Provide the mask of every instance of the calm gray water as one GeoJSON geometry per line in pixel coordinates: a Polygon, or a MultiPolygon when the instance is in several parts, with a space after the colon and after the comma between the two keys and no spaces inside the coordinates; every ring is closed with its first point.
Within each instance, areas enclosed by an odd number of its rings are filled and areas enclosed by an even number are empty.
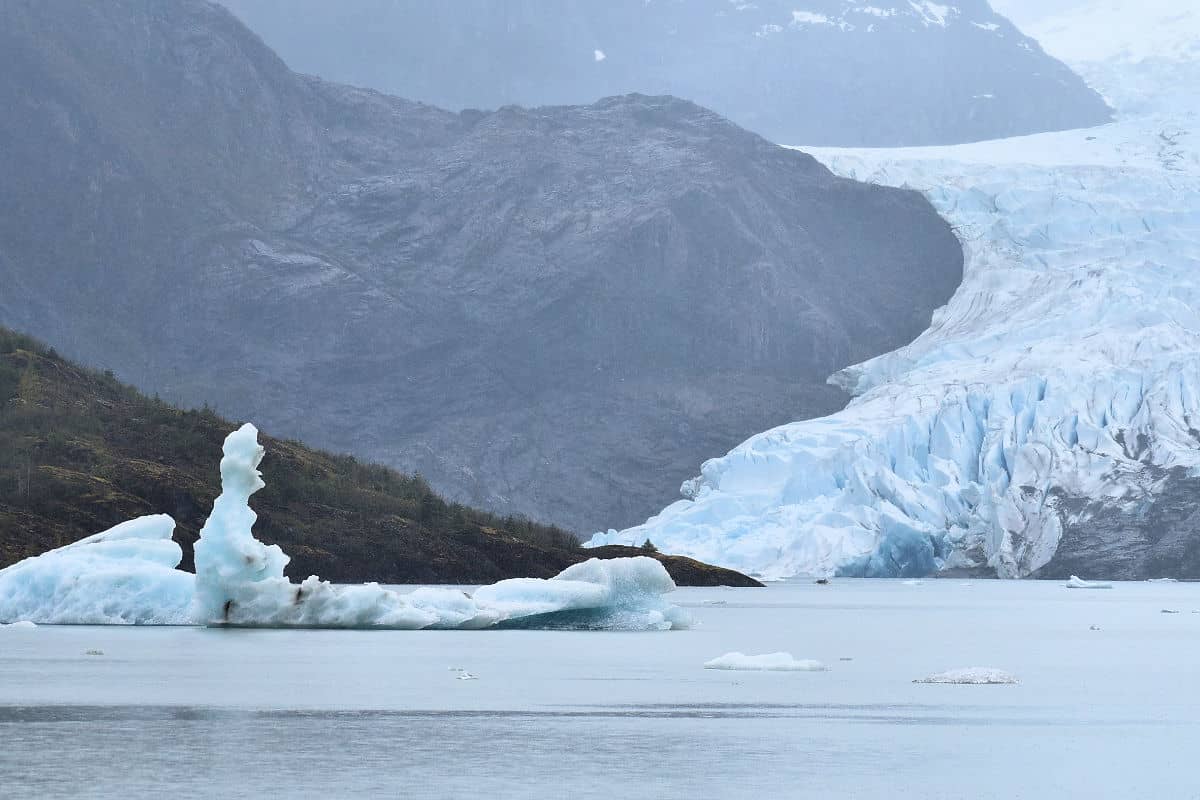
{"type": "Polygon", "coordinates": [[[1111,591],[1071,591],[1056,583],[843,581],[824,587],[798,582],[757,590],[681,590],[676,597],[701,623],[694,631],[662,633],[230,631],[72,627],[0,632],[0,798],[150,797],[191,798],[397,796],[420,798],[828,797],[833,798],[1200,798],[1195,752],[1200,738],[1200,584],[1119,584],[1111,591]],[[783,650],[830,665],[826,673],[749,673],[705,671],[702,662],[734,649],[751,654],[783,650]],[[998,667],[1018,675],[1017,686],[930,686],[911,682],[932,673],[968,666],[998,667]],[[479,676],[477,681],[457,680],[459,666],[479,676]]]}

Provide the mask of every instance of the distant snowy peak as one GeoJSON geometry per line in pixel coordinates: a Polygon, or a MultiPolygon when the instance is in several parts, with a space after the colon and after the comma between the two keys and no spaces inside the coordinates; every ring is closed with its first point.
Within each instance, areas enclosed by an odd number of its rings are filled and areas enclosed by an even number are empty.
{"type": "Polygon", "coordinates": [[[1095,0],[1085,3],[1080,1],[1067,10],[1049,11],[1043,6],[1024,5],[1013,0],[1002,0],[996,3],[999,10],[1009,13],[1023,31],[1037,39],[1048,53],[1069,63],[1077,64],[1114,61],[1139,62],[1148,59],[1165,59],[1187,61],[1200,59],[1200,4],[1183,0],[1095,0]]]}
{"type": "Polygon", "coordinates": [[[1196,86],[1200,84],[1200,4],[1175,0],[1068,0],[1048,5],[1038,0],[995,0],[996,9],[1014,21],[1022,31],[1036,38],[1048,54],[1069,64],[1124,118],[1159,113],[1196,112],[1196,86]]]}

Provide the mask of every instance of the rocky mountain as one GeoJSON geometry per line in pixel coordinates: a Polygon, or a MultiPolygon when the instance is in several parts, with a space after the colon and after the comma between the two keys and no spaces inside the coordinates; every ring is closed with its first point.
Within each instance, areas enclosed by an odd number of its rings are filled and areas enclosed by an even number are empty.
{"type": "Polygon", "coordinates": [[[187,407],[204,404],[282,435],[419,473],[451,500],[586,531],[635,523],[670,498],[698,460],[766,427],[835,410],[846,398],[824,378],[839,368],[900,346],[922,330],[962,278],[962,251],[949,226],[918,193],[840,179],[807,155],[777,147],[697,105],[668,97],[622,96],[586,106],[457,113],[295,74],[226,10],[208,2],[6,0],[0,11],[0,167],[0,321],[49,341],[66,354],[187,407]]]}
{"type": "Polygon", "coordinates": [[[1072,64],[1117,104],[1118,121],[1095,128],[940,148],[815,151],[839,175],[923,190],[960,233],[967,255],[963,284],[926,332],[908,346],[840,372],[837,379],[857,397],[836,415],[768,430],[704,465],[685,498],[638,528],[595,537],[597,544],[651,539],[663,547],[777,577],[802,573],[866,575],[987,574],[1005,577],[1200,578],[1200,479],[1200,98],[1194,88],[1200,81],[1200,16],[1172,3],[1106,0],[1057,11],[1045,25],[1050,52],[1077,53],[1090,59],[1072,64]]]}
{"type": "Polygon", "coordinates": [[[1076,76],[982,0],[961,0],[944,4],[923,0],[852,2],[848,0],[564,0],[457,0],[451,4],[412,0],[359,0],[349,7],[320,0],[223,0],[296,69],[457,109],[591,102],[601,97],[632,92],[687,97],[772,140],[786,144],[864,146],[947,144],[1098,124],[1110,118],[1105,103],[1076,76]]]}
{"type": "MultiPolygon", "coordinates": [[[[174,537],[184,550],[184,568],[191,570],[194,544],[221,488],[217,466],[224,436],[237,426],[208,410],[184,411],[142,395],[107,374],[79,367],[33,340],[0,327],[0,569],[142,515],[168,513],[177,521],[174,537]]],[[[293,441],[268,440],[270,454],[263,468],[269,486],[255,497],[258,537],[283,547],[292,559],[287,574],[298,581],[314,573],[347,583],[485,583],[512,577],[549,577],[586,558],[649,555],[661,560],[679,585],[757,585],[744,575],[680,557],[622,547],[583,551],[566,531],[513,518],[501,518],[444,501],[421,479],[347,457],[320,452],[293,441]]]]}

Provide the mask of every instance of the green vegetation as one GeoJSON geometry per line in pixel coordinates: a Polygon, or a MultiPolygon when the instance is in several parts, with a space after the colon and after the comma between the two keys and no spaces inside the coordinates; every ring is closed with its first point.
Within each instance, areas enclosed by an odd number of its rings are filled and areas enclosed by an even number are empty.
{"type": "MultiPolygon", "coordinates": [[[[0,328],[0,567],[144,514],[168,513],[177,520],[176,538],[185,548],[185,566],[190,565],[191,547],[219,489],[218,465],[223,437],[237,426],[208,410],[181,410],[141,394],[105,373],[80,368],[28,337],[0,328]]],[[[578,558],[576,539],[566,531],[516,518],[501,518],[443,500],[419,477],[264,436],[267,456],[262,467],[268,487],[255,496],[259,538],[280,544],[294,558],[288,573],[301,578],[313,573],[341,581],[426,582],[486,581],[516,575],[550,576],[578,558]]]]}

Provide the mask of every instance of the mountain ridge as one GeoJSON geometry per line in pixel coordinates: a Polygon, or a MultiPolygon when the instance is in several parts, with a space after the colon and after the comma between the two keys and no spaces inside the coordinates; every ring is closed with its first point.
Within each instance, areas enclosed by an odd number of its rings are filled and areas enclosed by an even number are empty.
{"type": "Polygon", "coordinates": [[[781,144],[868,146],[945,144],[1099,124],[1110,119],[1105,103],[1077,77],[982,0],[856,3],[834,0],[732,2],[728,0],[612,0],[606,3],[570,0],[549,4],[528,0],[464,0],[447,6],[410,0],[366,0],[348,14],[315,0],[222,0],[299,70],[460,109],[592,102],[600,96],[634,93],[684,95],[781,144]]]}
{"type": "Polygon", "coordinates": [[[782,149],[695,104],[673,98],[627,95],[584,106],[457,113],[293,73],[227,11],[210,3],[117,0],[105,5],[15,0],[0,7],[0,98],[16,111],[0,119],[0,175],[13,190],[0,198],[0,321],[50,342],[66,354],[185,407],[204,405],[320,447],[419,472],[450,500],[585,531],[639,520],[672,495],[695,461],[765,426],[835,410],[846,401],[827,374],[911,340],[961,280],[962,250],[949,227],[918,194],[839,179],[807,155],[782,149]]]}

